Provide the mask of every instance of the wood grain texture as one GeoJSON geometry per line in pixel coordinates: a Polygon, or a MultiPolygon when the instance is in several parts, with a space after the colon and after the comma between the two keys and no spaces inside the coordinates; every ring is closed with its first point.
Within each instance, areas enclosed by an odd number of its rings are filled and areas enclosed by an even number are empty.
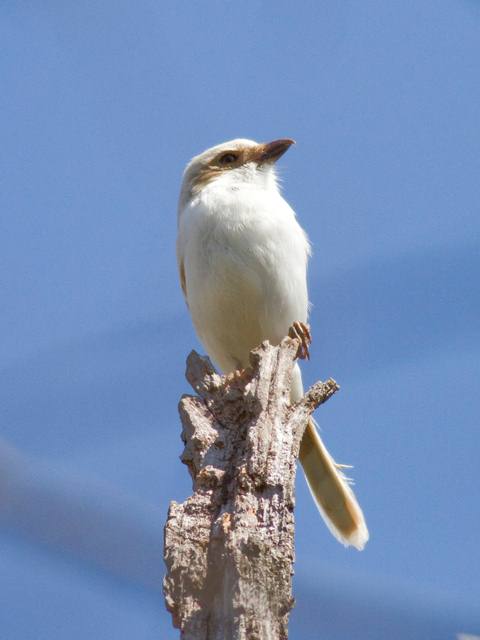
{"type": "Polygon", "coordinates": [[[277,347],[265,342],[251,354],[251,368],[228,376],[219,376],[207,358],[192,352],[187,361],[187,378],[197,395],[182,397],[179,408],[183,428],[182,436],[185,446],[181,459],[188,466],[193,482],[193,495],[181,504],[174,502],[170,504],[166,526],[164,551],[167,570],[164,585],[166,605],[183,640],[283,640],[288,638],[288,617],[293,605],[291,585],[294,556],[294,482],[300,443],[308,418],[317,406],[329,398],[339,388],[333,380],[317,383],[293,406],[289,405],[291,373],[298,346],[297,340],[287,338],[277,347]]]}

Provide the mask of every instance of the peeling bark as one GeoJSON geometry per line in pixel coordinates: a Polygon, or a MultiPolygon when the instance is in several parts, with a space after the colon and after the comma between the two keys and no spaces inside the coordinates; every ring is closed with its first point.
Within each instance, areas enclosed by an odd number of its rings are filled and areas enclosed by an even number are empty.
{"type": "Polygon", "coordinates": [[[334,381],[318,382],[293,407],[289,402],[292,367],[298,350],[298,341],[286,337],[278,347],[265,342],[251,353],[251,369],[220,377],[207,358],[192,352],[187,361],[187,378],[197,395],[182,397],[179,408],[183,428],[182,436],[185,446],[181,459],[188,467],[193,480],[193,495],[181,504],[171,502],[165,529],[165,558],[167,573],[164,582],[165,601],[183,640],[283,640],[288,638],[288,617],[294,602],[291,590],[294,555],[294,482],[300,443],[309,415],[339,388],[334,381]]]}

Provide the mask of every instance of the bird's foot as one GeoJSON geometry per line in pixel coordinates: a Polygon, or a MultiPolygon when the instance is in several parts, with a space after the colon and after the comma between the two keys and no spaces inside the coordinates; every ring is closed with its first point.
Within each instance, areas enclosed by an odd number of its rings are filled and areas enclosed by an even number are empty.
{"type": "Polygon", "coordinates": [[[299,342],[299,346],[297,354],[297,357],[301,359],[310,359],[309,346],[312,342],[312,338],[309,326],[304,323],[299,321],[295,321],[291,326],[288,333],[289,337],[295,339],[299,342]]]}
{"type": "Polygon", "coordinates": [[[248,381],[251,376],[251,370],[248,368],[239,368],[227,374],[226,378],[228,382],[243,381],[248,381]]]}

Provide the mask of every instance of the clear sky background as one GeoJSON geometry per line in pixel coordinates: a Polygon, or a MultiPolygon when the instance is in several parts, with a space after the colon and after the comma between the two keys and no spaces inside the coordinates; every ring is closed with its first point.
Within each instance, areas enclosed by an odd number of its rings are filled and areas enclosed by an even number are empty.
{"type": "Polygon", "coordinates": [[[298,142],[280,162],[285,194],[312,240],[314,252],[309,275],[314,341],[311,362],[304,366],[306,383],[333,375],[343,390],[316,415],[335,458],[355,465],[356,490],[369,522],[372,539],[363,553],[344,549],[327,533],[299,474],[297,508],[296,608],[291,623],[291,638],[447,639],[462,631],[480,634],[479,380],[480,4],[471,0],[300,2],[19,2],[5,0],[0,7],[1,188],[0,193],[0,463],[0,636],[14,640],[176,638],[159,592],[162,573],[162,530],[169,499],[184,499],[191,490],[187,470],[178,460],[181,446],[176,400],[189,389],[183,375],[185,357],[196,342],[178,284],[174,252],[177,193],[185,161],[208,146],[237,136],[265,140],[292,136],[298,142]]]}

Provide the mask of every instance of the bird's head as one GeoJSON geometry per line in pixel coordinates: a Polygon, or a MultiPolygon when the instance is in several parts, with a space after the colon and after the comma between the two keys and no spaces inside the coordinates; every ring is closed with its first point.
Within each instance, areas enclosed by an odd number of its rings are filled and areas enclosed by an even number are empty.
{"type": "Polygon", "coordinates": [[[284,138],[265,143],[259,143],[246,139],[238,139],[223,143],[213,147],[194,157],[187,166],[184,173],[180,201],[181,205],[213,183],[219,186],[232,189],[238,189],[246,185],[268,188],[276,188],[276,176],[274,166],[276,162],[288,149],[295,142],[291,139],[284,138]]]}

